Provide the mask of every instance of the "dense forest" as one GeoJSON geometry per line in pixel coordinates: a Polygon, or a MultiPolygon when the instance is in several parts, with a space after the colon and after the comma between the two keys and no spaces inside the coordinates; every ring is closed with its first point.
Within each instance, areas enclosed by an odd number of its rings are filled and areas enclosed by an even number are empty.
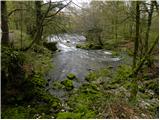
{"type": "Polygon", "coordinates": [[[154,0],[142,1],[111,1],[103,0],[99,1],[91,0],[83,0],[79,3],[75,0],[51,0],[46,1],[1,1],[1,30],[2,34],[1,39],[1,118],[6,119],[34,119],[38,118],[49,119],[135,119],[159,119],[159,48],[158,44],[159,40],[159,2],[154,0]]]}

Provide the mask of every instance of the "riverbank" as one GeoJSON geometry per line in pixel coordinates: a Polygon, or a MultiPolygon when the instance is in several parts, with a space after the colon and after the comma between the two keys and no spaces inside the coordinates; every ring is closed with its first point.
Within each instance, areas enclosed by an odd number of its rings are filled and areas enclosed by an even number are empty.
{"type": "Polygon", "coordinates": [[[10,118],[11,119],[15,119],[21,118],[19,119],[40,118],[50,118],[54,117],[55,113],[58,112],[61,107],[61,102],[59,99],[52,95],[45,89],[47,85],[47,80],[45,80],[44,75],[53,67],[52,60],[52,56],[51,52],[44,47],[42,46],[35,45],[33,48],[28,51],[22,52],[24,51],[18,51],[15,49],[11,49],[10,47],[6,47],[2,46],[2,79],[2,85],[3,83],[2,90],[2,103],[1,110],[2,112],[1,117],[6,119],[10,118]]]}

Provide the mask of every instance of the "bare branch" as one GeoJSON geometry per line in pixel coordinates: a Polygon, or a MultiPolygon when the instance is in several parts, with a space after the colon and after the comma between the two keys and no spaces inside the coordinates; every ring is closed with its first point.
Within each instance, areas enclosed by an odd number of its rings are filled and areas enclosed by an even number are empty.
{"type": "Polygon", "coordinates": [[[12,11],[8,13],[8,17],[12,15],[13,13],[17,11],[25,10],[27,9],[16,9],[12,10],[12,11]]]}
{"type": "Polygon", "coordinates": [[[63,9],[69,5],[72,1],[72,0],[69,2],[58,10],[59,11],[55,11],[57,12],[49,16],[46,16],[46,18],[52,17],[56,15],[63,9]]]}

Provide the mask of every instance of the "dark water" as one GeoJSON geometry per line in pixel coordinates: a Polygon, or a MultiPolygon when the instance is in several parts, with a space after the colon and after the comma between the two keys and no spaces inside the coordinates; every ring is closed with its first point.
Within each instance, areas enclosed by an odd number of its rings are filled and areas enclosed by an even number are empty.
{"type": "Polygon", "coordinates": [[[57,45],[60,51],[55,52],[53,55],[53,62],[54,66],[53,70],[50,71],[47,76],[47,79],[50,79],[49,86],[49,91],[53,94],[60,97],[60,96],[64,96],[66,91],[64,90],[55,90],[51,89],[52,85],[52,82],[55,80],[63,81],[68,73],[74,73],[79,80],[80,81],[74,81],[74,87],[79,87],[82,83],[86,82],[84,79],[84,78],[89,71],[92,71],[97,70],[102,68],[106,68],[108,66],[112,66],[114,67],[118,65],[121,61],[121,59],[119,58],[112,57],[112,53],[111,51],[101,50],[85,50],[77,48],[76,49],[76,44],[85,42],[85,37],[80,35],[74,34],[71,35],[67,34],[62,34],[64,35],[52,36],[51,36],[49,40],[50,42],[55,41],[59,42],[58,43],[57,45]]]}

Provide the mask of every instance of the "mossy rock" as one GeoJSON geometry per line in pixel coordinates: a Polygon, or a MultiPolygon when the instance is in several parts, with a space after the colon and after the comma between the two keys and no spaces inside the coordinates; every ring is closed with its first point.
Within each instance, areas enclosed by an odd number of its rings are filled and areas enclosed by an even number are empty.
{"type": "Polygon", "coordinates": [[[65,87],[67,90],[72,90],[74,88],[73,83],[73,81],[69,79],[65,79],[65,80],[61,82],[65,87]]]}
{"type": "Polygon", "coordinates": [[[56,51],[57,49],[57,45],[56,47],[57,42],[48,42],[50,43],[44,42],[43,45],[48,49],[52,51],[56,51]]]}
{"type": "Polygon", "coordinates": [[[72,80],[76,78],[76,77],[73,73],[69,73],[67,76],[68,79],[72,80]]]}
{"type": "Polygon", "coordinates": [[[58,81],[53,81],[52,86],[53,89],[62,89],[64,86],[58,81]]]}

